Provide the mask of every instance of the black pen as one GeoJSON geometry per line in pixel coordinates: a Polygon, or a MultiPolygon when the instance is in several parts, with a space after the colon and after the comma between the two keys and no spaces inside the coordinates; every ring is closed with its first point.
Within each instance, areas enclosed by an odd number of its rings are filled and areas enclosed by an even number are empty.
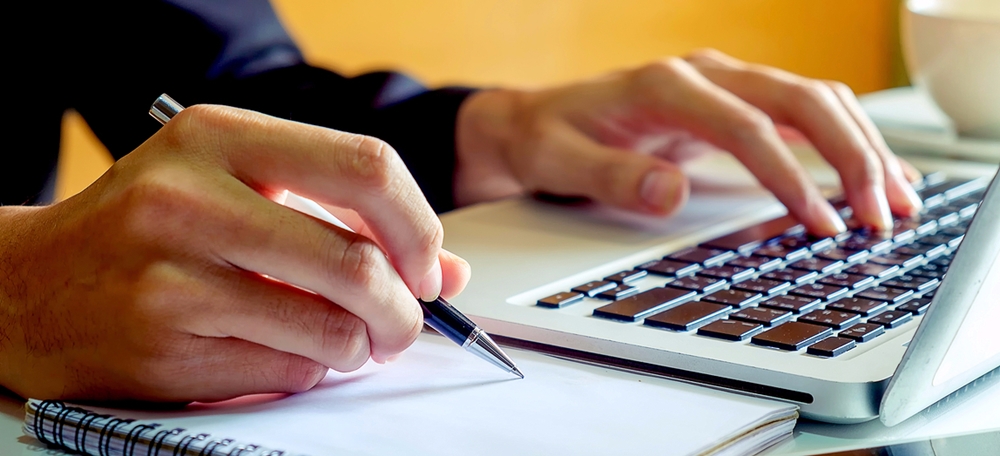
{"type": "MultiPolygon", "coordinates": [[[[524,378],[510,357],[476,324],[442,298],[438,297],[435,301],[426,302],[418,299],[422,309],[425,323],[452,341],[474,354],[508,372],[524,378]]],[[[150,107],[149,114],[163,125],[185,108],[166,94],[161,94],[150,107]]],[[[335,221],[336,225],[344,227],[342,223],[315,203],[289,193],[289,198],[297,198],[302,201],[297,206],[306,210],[312,215],[327,221],[335,221]]]]}

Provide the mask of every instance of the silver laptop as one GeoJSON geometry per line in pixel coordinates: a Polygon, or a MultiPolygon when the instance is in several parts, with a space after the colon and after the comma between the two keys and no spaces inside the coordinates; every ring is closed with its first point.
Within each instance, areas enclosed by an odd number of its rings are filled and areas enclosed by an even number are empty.
{"type": "Polygon", "coordinates": [[[830,239],[808,237],[777,202],[735,163],[719,159],[689,168],[693,183],[692,198],[678,216],[662,219],[629,214],[596,205],[562,205],[524,198],[479,205],[444,215],[445,247],[469,260],[475,272],[467,290],[453,301],[500,341],[557,355],[798,403],[804,417],[835,423],[856,423],[878,418],[892,426],[1000,366],[1000,191],[991,177],[954,180],[931,174],[919,190],[928,207],[918,219],[898,221],[890,238],[858,232],[830,239]]]}

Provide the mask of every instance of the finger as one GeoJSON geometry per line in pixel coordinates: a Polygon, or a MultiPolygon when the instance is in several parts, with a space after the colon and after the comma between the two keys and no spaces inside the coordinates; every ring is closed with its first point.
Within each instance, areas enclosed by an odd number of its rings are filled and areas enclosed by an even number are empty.
{"type": "Polygon", "coordinates": [[[471,266],[466,260],[444,249],[442,249],[439,255],[440,262],[442,266],[443,286],[441,296],[447,299],[451,299],[460,294],[468,283],[471,277],[471,266]]]}
{"type": "Polygon", "coordinates": [[[422,314],[416,301],[378,245],[370,239],[274,203],[260,196],[231,176],[223,175],[211,187],[213,205],[200,212],[207,215],[198,220],[201,242],[218,256],[221,264],[259,273],[314,292],[335,303],[362,320],[368,335],[371,357],[380,361],[407,348],[415,339],[422,326],[422,314]]]}
{"type": "Polygon", "coordinates": [[[205,338],[193,336],[195,340],[190,343],[191,348],[184,358],[158,364],[145,372],[130,399],[146,400],[160,402],[214,402],[251,394],[268,393],[297,393],[309,390],[324,378],[329,369],[321,364],[304,357],[279,351],[247,341],[231,338],[205,338]]]}
{"type": "Polygon", "coordinates": [[[202,337],[235,337],[277,350],[305,357],[341,372],[353,371],[361,367],[369,358],[371,351],[368,331],[365,321],[320,295],[263,277],[253,272],[232,268],[227,268],[214,274],[214,279],[202,299],[202,310],[196,318],[187,320],[185,330],[202,337]]]}
{"type": "Polygon", "coordinates": [[[903,172],[907,179],[912,185],[923,179],[923,174],[915,167],[907,161],[901,158],[897,157],[898,162],[903,170],[903,172]]]}
{"type": "Polygon", "coordinates": [[[649,109],[660,116],[663,124],[680,126],[718,147],[731,152],[813,233],[819,235],[833,235],[846,229],[844,223],[788,148],[782,141],[773,123],[764,113],[711,82],[683,60],[674,59],[640,70],[636,75],[636,89],[634,94],[638,103],[650,105],[649,109]]]}
{"type": "Polygon", "coordinates": [[[772,68],[750,65],[716,53],[700,53],[692,58],[700,73],[713,82],[762,110],[778,122],[791,125],[804,133],[840,175],[848,201],[854,209],[854,217],[863,225],[881,229],[887,229],[892,223],[889,203],[886,196],[885,166],[863,132],[830,87],[818,81],[812,81],[772,68]]]}
{"type": "Polygon", "coordinates": [[[584,196],[603,203],[631,210],[661,215],[667,215],[679,210],[687,199],[689,184],[682,171],[676,165],[657,157],[599,144],[569,125],[555,121],[547,130],[547,138],[540,151],[533,156],[530,169],[521,180],[531,190],[570,196],[584,196]]]}
{"type": "Polygon", "coordinates": [[[854,94],[847,85],[837,82],[827,82],[855,122],[863,132],[869,143],[881,159],[885,170],[887,195],[890,207],[899,215],[906,217],[916,214],[923,206],[922,201],[916,193],[911,184],[911,180],[908,175],[913,175],[916,170],[911,166],[909,170],[904,170],[901,159],[897,158],[889,148],[878,129],[864,111],[854,94]]]}
{"type": "Polygon", "coordinates": [[[414,296],[436,298],[441,288],[441,274],[437,256],[443,239],[441,224],[402,161],[389,145],[377,139],[279,119],[254,112],[219,106],[195,106],[184,110],[160,131],[177,144],[208,144],[208,154],[215,154],[234,176],[258,191],[287,190],[322,203],[353,209],[360,214],[414,296]]]}

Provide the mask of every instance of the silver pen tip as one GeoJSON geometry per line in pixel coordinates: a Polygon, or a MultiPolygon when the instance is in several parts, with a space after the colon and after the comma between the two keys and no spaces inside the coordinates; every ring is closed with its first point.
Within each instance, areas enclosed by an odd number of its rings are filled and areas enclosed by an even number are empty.
{"type": "Polygon", "coordinates": [[[524,377],[524,376],[517,367],[513,367],[512,372],[513,373],[519,377],[521,379],[525,378],[524,377]]]}

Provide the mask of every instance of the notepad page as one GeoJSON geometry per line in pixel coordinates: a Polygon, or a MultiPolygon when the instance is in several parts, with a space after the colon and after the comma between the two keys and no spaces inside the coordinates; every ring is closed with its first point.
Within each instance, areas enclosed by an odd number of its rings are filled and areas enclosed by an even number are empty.
{"type": "MultiPolygon", "coordinates": [[[[661,379],[571,362],[521,350],[508,350],[526,376],[522,381],[469,354],[439,336],[425,334],[396,361],[383,365],[369,363],[357,372],[346,374],[332,372],[313,390],[295,395],[256,395],[213,404],[195,404],[176,412],[142,412],[87,408],[125,418],[147,419],[168,428],[179,427],[194,432],[316,456],[332,454],[490,455],[529,454],[637,454],[643,452],[684,455],[719,450],[719,442],[734,441],[763,424],[795,416],[794,405],[737,395],[661,379]]],[[[768,426],[786,433],[791,426],[768,426]]]]}

